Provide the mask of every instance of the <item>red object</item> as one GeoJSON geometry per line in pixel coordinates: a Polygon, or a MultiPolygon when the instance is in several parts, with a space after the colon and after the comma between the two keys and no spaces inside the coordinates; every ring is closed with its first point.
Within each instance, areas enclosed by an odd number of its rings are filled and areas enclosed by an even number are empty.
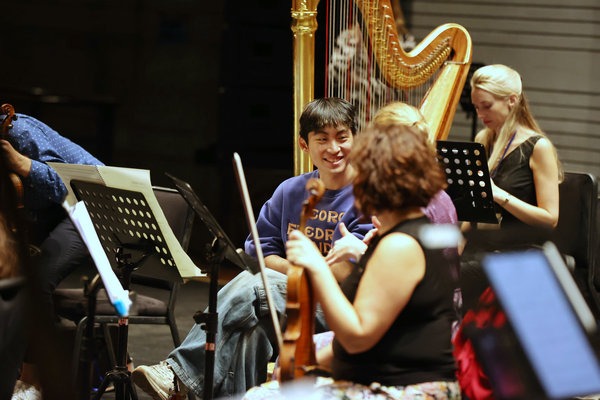
{"type": "Polygon", "coordinates": [[[478,307],[466,313],[458,330],[453,340],[454,348],[453,353],[457,363],[457,379],[464,395],[471,400],[482,400],[493,399],[493,394],[490,382],[476,356],[471,340],[465,333],[465,327],[472,325],[477,329],[481,329],[487,327],[492,326],[496,328],[502,327],[506,322],[506,318],[504,314],[498,307],[495,301],[495,296],[491,288],[487,288],[480,297],[478,307]]]}

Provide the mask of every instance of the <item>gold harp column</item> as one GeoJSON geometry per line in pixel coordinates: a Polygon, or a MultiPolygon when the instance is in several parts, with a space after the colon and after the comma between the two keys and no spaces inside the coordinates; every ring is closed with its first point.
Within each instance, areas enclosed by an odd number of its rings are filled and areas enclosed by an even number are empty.
{"type": "Polygon", "coordinates": [[[294,90],[294,174],[297,175],[311,171],[313,168],[309,155],[301,150],[298,143],[299,135],[299,119],[305,105],[314,98],[314,64],[315,42],[314,34],[317,28],[317,6],[320,0],[292,0],[292,7],[291,12],[292,20],[291,29],[293,33],[293,58],[294,90]]]}

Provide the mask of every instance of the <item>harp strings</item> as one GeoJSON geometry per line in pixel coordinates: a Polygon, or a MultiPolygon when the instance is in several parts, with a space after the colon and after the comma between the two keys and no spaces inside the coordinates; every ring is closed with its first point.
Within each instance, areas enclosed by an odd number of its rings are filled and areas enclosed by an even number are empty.
{"type": "MultiPolygon", "coordinates": [[[[372,118],[379,108],[393,101],[402,101],[419,107],[428,90],[433,84],[438,73],[432,74],[424,84],[411,88],[394,88],[386,82],[383,66],[378,65],[376,57],[363,16],[356,2],[352,0],[329,0],[326,4],[326,49],[325,94],[330,97],[341,97],[353,103],[357,108],[358,128],[362,129],[372,118]]],[[[388,36],[384,40],[391,42],[383,44],[384,48],[391,48],[393,41],[400,42],[402,38],[388,36]]],[[[378,0],[374,0],[370,6],[376,9],[385,6],[378,0]]],[[[407,66],[407,74],[410,74],[411,66],[407,66]]],[[[384,20],[377,22],[383,24],[384,20]]],[[[402,48],[397,50],[404,52],[402,48]]]]}

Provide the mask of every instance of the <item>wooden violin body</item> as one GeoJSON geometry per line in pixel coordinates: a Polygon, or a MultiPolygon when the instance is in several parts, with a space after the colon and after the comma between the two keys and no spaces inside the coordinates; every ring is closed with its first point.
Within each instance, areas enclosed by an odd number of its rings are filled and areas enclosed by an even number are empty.
{"type": "MultiPolygon", "coordinates": [[[[309,277],[304,268],[292,264],[288,269],[287,276],[286,329],[283,335],[283,344],[279,354],[280,366],[280,381],[287,381],[302,377],[311,371],[316,365],[316,356],[313,336],[315,329],[315,320],[316,302],[309,277]]],[[[303,232],[310,214],[323,195],[325,188],[323,182],[317,179],[312,179],[307,182],[306,187],[310,194],[308,199],[304,202],[299,229],[303,232]]]]}
{"type": "Polygon", "coordinates": [[[310,280],[304,268],[296,266],[291,266],[288,271],[286,314],[286,329],[283,335],[283,347],[280,351],[280,381],[292,380],[306,375],[310,368],[316,365],[316,356],[313,336],[315,329],[314,317],[316,309],[316,304],[310,280]]]}

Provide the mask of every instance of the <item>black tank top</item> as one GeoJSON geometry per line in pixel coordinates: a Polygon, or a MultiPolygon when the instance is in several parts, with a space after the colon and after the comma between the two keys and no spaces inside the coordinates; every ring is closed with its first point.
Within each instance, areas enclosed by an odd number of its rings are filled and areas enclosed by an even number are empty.
{"type": "MultiPolygon", "coordinates": [[[[537,205],[537,201],[533,173],[529,164],[535,145],[542,136],[532,136],[522,143],[504,158],[496,170],[496,174],[494,178],[494,183],[499,187],[519,199],[533,205],[537,205]]],[[[509,212],[499,206],[502,215],[501,228],[505,228],[514,229],[526,224],[522,222],[509,212]]]]}
{"type": "MultiPolygon", "coordinates": [[[[332,367],[334,379],[347,380],[368,385],[374,381],[387,386],[399,386],[434,381],[455,381],[455,362],[452,354],[451,335],[451,325],[455,316],[453,310],[453,293],[456,285],[451,275],[449,261],[444,258],[442,250],[431,250],[424,247],[418,237],[420,229],[429,223],[426,217],[404,221],[386,233],[397,232],[405,233],[416,239],[424,250],[426,262],[426,270],[422,281],[417,285],[411,298],[388,331],[374,347],[362,353],[354,354],[347,353],[336,339],[333,344],[334,356],[332,367]]],[[[341,285],[344,294],[353,303],[357,288],[367,263],[381,239],[375,238],[350,275],[341,285]]]]}

